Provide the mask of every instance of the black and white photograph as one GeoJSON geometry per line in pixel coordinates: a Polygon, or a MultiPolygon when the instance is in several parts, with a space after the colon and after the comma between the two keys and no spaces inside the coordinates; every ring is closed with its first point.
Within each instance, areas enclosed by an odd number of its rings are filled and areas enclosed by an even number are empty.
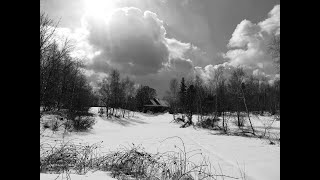
{"type": "Polygon", "coordinates": [[[280,0],[40,0],[40,180],[46,180],[280,180],[280,0]]]}

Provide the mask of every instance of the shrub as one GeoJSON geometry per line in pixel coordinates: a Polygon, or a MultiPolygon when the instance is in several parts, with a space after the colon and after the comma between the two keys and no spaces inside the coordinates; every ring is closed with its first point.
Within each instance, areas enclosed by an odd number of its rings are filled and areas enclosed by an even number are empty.
{"type": "Polygon", "coordinates": [[[103,108],[100,108],[98,112],[100,116],[103,116],[104,112],[103,108]]]}
{"type": "Polygon", "coordinates": [[[78,117],[72,120],[73,129],[77,131],[85,131],[92,128],[92,127],[95,123],[95,119],[91,117],[87,116],[83,117],[79,116],[81,117],[78,117]]]}
{"type": "Polygon", "coordinates": [[[52,126],[52,131],[58,131],[59,127],[59,125],[58,121],[54,121],[53,125],[52,126]]]}
{"type": "Polygon", "coordinates": [[[46,129],[50,128],[50,126],[47,120],[43,125],[43,128],[46,129]]]}
{"type": "Polygon", "coordinates": [[[73,126],[72,121],[68,120],[64,123],[64,126],[65,130],[71,131],[73,126]]]}
{"type": "Polygon", "coordinates": [[[215,118],[207,118],[203,120],[197,122],[196,125],[203,128],[212,128],[217,126],[217,123],[221,120],[217,117],[215,118]]]}
{"type": "Polygon", "coordinates": [[[68,171],[73,170],[78,174],[86,173],[88,170],[93,169],[94,161],[95,156],[93,156],[96,152],[97,147],[98,149],[98,144],[88,145],[76,145],[69,142],[67,143],[61,143],[60,146],[55,146],[47,148],[42,144],[42,147],[40,144],[40,172],[44,173],[47,172],[60,173],[68,171]]]}
{"type": "Polygon", "coordinates": [[[173,121],[177,123],[182,122],[183,122],[184,124],[185,120],[179,117],[173,120],[173,121]]]}

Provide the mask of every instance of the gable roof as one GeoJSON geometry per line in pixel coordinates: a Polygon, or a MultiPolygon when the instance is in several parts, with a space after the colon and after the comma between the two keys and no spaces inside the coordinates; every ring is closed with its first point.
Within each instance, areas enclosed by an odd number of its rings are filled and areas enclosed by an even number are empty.
{"type": "Polygon", "coordinates": [[[167,101],[163,100],[158,100],[161,105],[164,106],[169,107],[169,105],[167,101]]]}
{"type": "Polygon", "coordinates": [[[165,107],[169,107],[167,102],[163,100],[158,100],[160,99],[152,98],[154,99],[150,99],[150,102],[152,102],[144,106],[152,106],[165,107]]]}
{"type": "Polygon", "coordinates": [[[156,99],[152,99],[149,101],[153,104],[151,105],[156,105],[154,106],[160,105],[160,104],[156,102],[156,99]]]}

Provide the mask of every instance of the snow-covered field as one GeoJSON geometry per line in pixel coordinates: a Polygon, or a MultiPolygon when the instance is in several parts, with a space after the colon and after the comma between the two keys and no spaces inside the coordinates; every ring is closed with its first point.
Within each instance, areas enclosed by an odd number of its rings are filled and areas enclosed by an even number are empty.
{"type": "MultiPolygon", "coordinates": [[[[247,180],[276,180],[280,179],[280,144],[270,145],[266,140],[255,138],[236,136],[218,135],[215,131],[193,127],[183,128],[179,128],[180,124],[170,123],[173,119],[172,115],[167,113],[155,115],[140,113],[135,113],[135,116],[129,119],[125,118],[119,119],[109,119],[98,116],[98,108],[92,108],[91,111],[95,113],[95,117],[97,122],[89,132],[73,132],[65,135],[65,141],[71,140],[78,142],[91,144],[102,142],[103,148],[106,152],[110,150],[115,150],[124,146],[137,145],[141,144],[147,152],[154,153],[158,151],[162,152],[172,148],[176,145],[182,146],[181,142],[176,138],[170,139],[160,142],[169,137],[178,136],[183,140],[187,151],[200,149],[203,155],[207,157],[210,161],[212,166],[216,168],[217,172],[221,171],[226,175],[237,177],[241,176],[239,170],[245,171],[247,180]]],[[[110,177],[106,172],[97,171],[93,173],[88,173],[85,175],[71,175],[71,179],[106,179],[110,177]]],[[[271,119],[270,117],[256,117],[252,116],[253,125],[259,129],[271,119]]],[[[59,132],[52,135],[52,137],[45,142],[54,144],[56,139],[61,139],[63,132],[59,132]]],[[[46,180],[54,179],[59,175],[40,173],[40,179],[46,180]]],[[[280,121],[275,121],[272,125],[272,131],[280,134],[280,121]]],[[[195,156],[191,161],[202,161],[195,156]]]]}

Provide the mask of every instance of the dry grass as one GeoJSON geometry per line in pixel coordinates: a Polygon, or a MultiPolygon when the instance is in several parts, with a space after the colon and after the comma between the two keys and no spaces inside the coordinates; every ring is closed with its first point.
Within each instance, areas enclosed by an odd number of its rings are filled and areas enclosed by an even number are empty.
{"type": "Polygon", "coordinates": [[[197,150],[187,152],[185,148],[184,143],[180,137],[170,137],[161,142],[162,143],[169,139],[174,138],[180,139],[181,143],[181,147],[176,145],[174,151],[160,152],[153,154],[146,152],[143,147],[134,145],[128,147],[124,147],[114,152],[104,153],[101,152],[101,143],[91,144],[93,145],[75,144],[71,141],[67,142],[60,141],[54,147],[44,143],[40,144],[40,173],[53,173],[68,174],[73,173],[80,174],[84,174],[90,171],[98,170],[111,172],[111,174],[114,178],[121,179],[128,179],[151,180],[155,179],[168,180],[219,179],[229,178],[236,179],[241,179],[237,177],[231,177],[223,174],[221,169],[221,173],[217,174],[213,174],[211,171],[212,168],[209,161],[197,150]],[[191,161],[190,158],[198,155],[198,156],[203,158],[202,162],[199,165],[191,161]]]}

